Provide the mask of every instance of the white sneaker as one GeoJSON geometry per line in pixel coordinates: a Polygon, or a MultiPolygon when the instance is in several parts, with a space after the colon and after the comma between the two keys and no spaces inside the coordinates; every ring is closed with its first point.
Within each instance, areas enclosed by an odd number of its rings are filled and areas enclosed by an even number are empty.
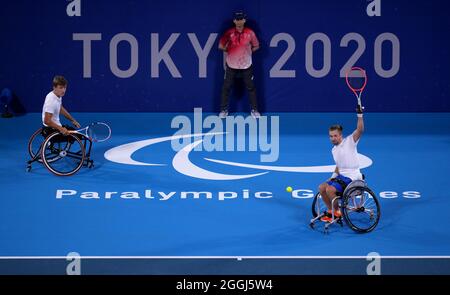
{"type": "Polygon", "coordinates": [[[219,118],[226,118],[228,114],[228,111],[226,110],[222,110],[219,115],[219,118]]]}
{"type": "Polygon", "coordinates": [[[260,114],[258,111],[253,109],[252,111],[251,109],[251,116],[256,119],[260,118],[261,115],[260,114]]]}

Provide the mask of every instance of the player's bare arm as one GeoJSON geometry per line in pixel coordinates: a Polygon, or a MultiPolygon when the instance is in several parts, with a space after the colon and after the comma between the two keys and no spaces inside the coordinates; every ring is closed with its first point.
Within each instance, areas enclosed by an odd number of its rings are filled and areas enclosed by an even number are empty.
{"type": "Polygon", "coordinates": [[[364,131],[364,123],[362,114],[358,114],[357,127],[355,131],[353,133],[353,139],[356,143],[359,140],[362,135],[364,131]]]}
{"type": "Polygon", "coordinates": [[[68,120],[72,122],[72,123],[76,128],[80,128],[81,125],[77,122],[63,106],[61,106],[61,111],[60,109],[61,114],[63,114],[68,120]]]}

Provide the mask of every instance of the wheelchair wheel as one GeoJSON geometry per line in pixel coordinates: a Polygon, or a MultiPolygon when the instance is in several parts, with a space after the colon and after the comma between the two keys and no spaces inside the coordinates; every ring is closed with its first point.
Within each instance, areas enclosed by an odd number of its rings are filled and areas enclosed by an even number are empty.
{"type": "MultiPolygon", "coordinates": [[[[41,134],[42,128],[37,129],[30,138],[28,144],[28,151],[31,158],[32,159],[34,159],[36,154],[38,153],[40,148],[42,144],[45,139],[41,134]]],[[[42,162],[41,158],[37,161],[42,162]]]]}
{"type": "Polygon", "coordinates": [[[380,207],[379,202],[376,196],[368,187],[357,186],[350,189],[344,196],[342,204],[342,211],[344,219],[351,229],[359,233],[367,233],[373,230],[378,224],[380,217],[380,207]]]}
{"type": "Polygon", "coordinates": [[[317,192],[313,199],[312,206],[312,214],[314,219],[316,217],[328,209],[322,199],[322,197],[320,194],[320,192],[317,192]]]}
{"type": "MultiPolygon", "coordinates": [[[[42,130],[42,128],[38,128],[33,134],[30,138],[28,144],[28,151],[31,158],[32,159],[36,158],[35,157],[37,153],[38,154],[41,147],[45,139],[43,135],[41,134],[42,130]]],[[[55,155],[52,159],[52,157],[47,158],[48,162],[51,162],[56,160],[60,157],[55,155]]],[[[39,162],[42,163],[42,159],[40,158],[36,160],[39,162]]]]}
{"type": "Polygon", "coordinates": [[[43,163],[49,171],[59,176],[69,176],[74,174],[82,167],[85,160],[85,149],[81,140],[77,137],[71,134],[63,136],[59,133],[53,133],[47,137],[43,143],[41,151],[41,158],[43,163]]]}

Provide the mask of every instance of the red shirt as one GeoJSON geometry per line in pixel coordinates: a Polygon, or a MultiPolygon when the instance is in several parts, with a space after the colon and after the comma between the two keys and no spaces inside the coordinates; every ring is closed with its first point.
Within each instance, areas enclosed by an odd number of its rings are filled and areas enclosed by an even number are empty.
{"type": "Polygon", "coordinates": [[[252,64],[252,47],[259,47],[259,42],[254,32],[249,28],[245,27],[241,33],[234,27],[225,32],[219,41],[222,46],[227,48],[227,53],[226,62],[229,67],[235,69],[245,69],[249,68],[252,64]]]}

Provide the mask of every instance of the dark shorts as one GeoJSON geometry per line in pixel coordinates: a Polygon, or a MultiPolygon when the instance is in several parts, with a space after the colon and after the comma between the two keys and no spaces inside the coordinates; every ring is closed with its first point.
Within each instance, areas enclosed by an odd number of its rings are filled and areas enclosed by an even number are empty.
{"type": "Polygon", "coordinates": [[[334,178],[327,182],[327,184],[332,186],[335,187],[337,192],[341,192],[341,193],[345,190],[346,186],[352,182],[353,181],[349,178],[341,175],[339,175],[335,178],[334,178]]]}
{"type": "MultiPolygon", "coordinates": [[[[44,138],[48,137],[51,134],[59,131],[51,127],[43,126],[42,129],[41,133],[44,138]]],[[[61,134],[55,137],[51,139],[53,143],[67,141],[67,136],[61,134]]],[[[62,126],[69,130],[75,130],[73,127],[65,125],[62,126]]],[[[74,140],[71,138],[69,138],[70,143],[73,143],[74,140]]]]}

